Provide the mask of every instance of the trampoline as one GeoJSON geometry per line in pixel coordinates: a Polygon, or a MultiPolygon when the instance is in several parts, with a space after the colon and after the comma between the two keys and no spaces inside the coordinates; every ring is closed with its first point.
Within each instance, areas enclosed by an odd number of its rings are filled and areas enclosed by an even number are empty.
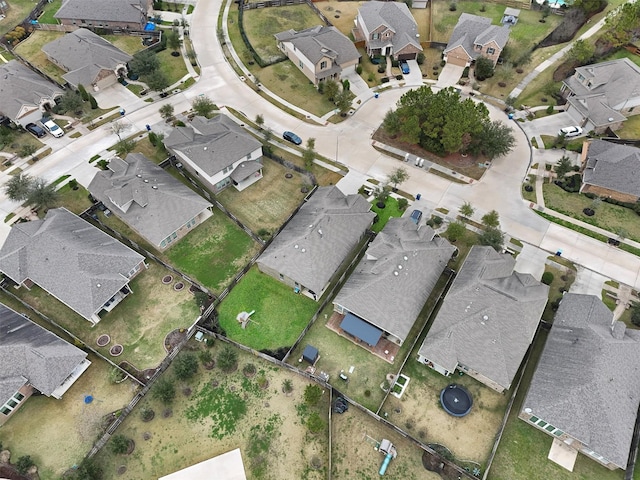
{"type": "Polygon", "coordinates": [[[450,384],[441,391],[440,398],[441,404],[447,413],[453,416],[462,417],[470,413],[473,403],[472,397],[468,390],[460,385],[450,384]]]}

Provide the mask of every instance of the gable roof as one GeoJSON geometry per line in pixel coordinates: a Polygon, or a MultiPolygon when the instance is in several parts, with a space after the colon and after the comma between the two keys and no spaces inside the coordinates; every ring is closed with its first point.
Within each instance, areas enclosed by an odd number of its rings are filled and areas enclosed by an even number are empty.
{"type": "Polygon", "coordinates": [[[259,257],[258,262],[290,278],[317,293],[321,292],[349,253],[358,243],[366,229],[370,226],[375,215],[370,209],[371,205],[359,194],[345,195],[335,186],[319,187],[315,192],[291,219],[259,257]]]}
{"type": "Polygon", "coordinates": [[[141,23],[142,19],[142,15],[147,13],[147,4],[145,0],[110,0],[97,2],[93,0],[63,0],[62,5],[54,15],[55,19],[76,19],[80,21],[97,21],[118,22],[141,23]]]}
{"type": "Polygon", "coordinates": [[[52,100],[56,97],[62,95],[62,90],[56,85],[15,60],[11,60],[6,63],[0,63],[0,112],[13,120],[17,118],[22,108],[27,105],[33,109],[38,108],[43,99],[48,99],[52,100]]]}
{"type": "Polygon", "coordinates": [[[129,62],[133,57],[118,48],[98,35],[87,29],[80,28],[44,45],[42,51],[68,72],[62,77],[72,85],[76,87],[80,84],[89,86],[94,83],[102,70],[109,70],[115,73],[116,68],[129,62]]]}
{"type": "Polygon", "coordinates": [[[471,59],[475,59],[482,53],[474,48],[475,45],[485,45],[493,41],[497,44],[500,49],[503,49],[507,42],[509,37],[509,27],[504,25],[499,26],[491,25],[492,19],[467,13],[462,13],[451,35],[448,43],[444,51],[445,53],[459,46],[462,46],[471,59]]]}
{"type": "Polygon", "coordinates": [[[340,305],[365,320],[404,341],[452,255],[456,249],[444,239],[437,236],[430,226],[419,227],[408,218],[391,218],[368,248],[366,253],[348,279],[334,300],[334,303],[340,305]]]}
{"type": "Polygon", "coordinates": [[[640,148],[636,147],[613,143],[602,140],[592,140],[588,145],[585,167],[583,171],[583,183],[600,187],[635,196],[640,198],[640,148]]]}
{"type": "MultiPolygon", "coordinates": [[[[395,33],[391,41],[394,53],[398,51],[410,44],[421,51],[423,50],[418,36],[417,24],[409,9],[405,3],[399,2],[367,1],[360,6],[358,11],[369,32],[372,32],[378,28],[383,26],[388,28],[395,33]]],[[[367,39],[368,45],[372,48],[381,48],[389,44],[389,40],[383,39],[377,40],[367,39]]]]}
{"type": "Polygon", "coordinates": [[[64,208],[48,210],[44,219],[14,224],[0,252],[0,270],[18,284],[29,279],[84,317],[89,319],[115,294],[128,283],[127,274],[143,261],[144,257],[64,208]]]}
{"type": "Polygon", "coordinates": [[[447,294],[439,311],[419,351],[420,355],[452,372],[461,364],[476,371],[505,388],[509,388],[534,335],[548,298],[549,287],[535,280],[533,276],[513,271],[515,259],[507,254],[499,254],[492,247],[473,246],[447,294]]]}
{"type": "Polygon", "coordinates": [[[28,383],[45,395],[50,396],[87,357],[86,353],[24,317],[6,306],[0,303],[0,405],[4,404],[19,388],[28,383]]]}
{"type": "Polygon", "coordinates": [[[640,67],[626,58],[624,58],[575,68],[575,74],[564,81],[565,85],[569,88],[573,95],[567,99],[570,103],[584,114],[597,126],[619,121],[624,121],[625,117],[616,110],[621,109],[627,100],[640,97],[640,67]],[[579,76],[583,76],[584,80],[579,80],[579,76]],[[584,85],[591,83],[590,88],[584,85]]]}
{"type": "Polygon", "coordinates": [[[523,404],[523,408],[582,442],[587,447],[622,469],[626,468],[633,431],[640,399],[640,331],[627,329],[623,323],[618,321],[612,324],[613,314],[596,296],[566,293],[561,302],[523,404]]]}
{"type": "Polygon", "coordinates": [[[140,153],[128,154],[125,160],[115,157],[109,161],[109,170],[97,172],[88,188],[89,192],[120,218],[154,245],[158,245],[167,237],[212,205],[140,153]]]}
{"type": "Polygon", "coordinates": [[[290,30],[276,34],[275,37],[279,42],[289,42],[293,44],[298,51],[312,63],[316,64],[326,57],[331,58],[334,64],[341,65],[359,59],[360,55],[353,43],[347,37],[334,27],[320,26],[321,25],[298,31],[290,30]]]}
{"type": "Polygon", "coordinates": [[[195,165],[204,171],[207,175],[212,176],[258,149],[263,145],[233,121],[225,115],[221,114],[211,119],[199,116],[194,117],[189,126],[174,128],[164,142],[166,146],[176,152],[180,152],[195,165]]]}

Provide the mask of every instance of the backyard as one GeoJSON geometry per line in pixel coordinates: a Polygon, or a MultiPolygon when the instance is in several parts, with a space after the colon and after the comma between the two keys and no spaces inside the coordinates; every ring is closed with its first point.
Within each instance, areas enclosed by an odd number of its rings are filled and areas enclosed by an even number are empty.
{"type": "Polygon", "coordinates": [[[241,192],[231,187],[224,190],[216,196],[217,200],[231,212],[244,224],[256,233],[263,229],[268,230],[270,234],[276,231],[302,201],[306,194],[302,193],[301,189],[308,181],[307,177],[285,167],[267,157],[263,157],[263,178],[253,185],[241,192]],[[286,174],[290,174],[292,178],[286,178],[286,174]]]}
{"type": "Polygon", "coordinates": [[[375,199],[373,200],[371,210],[372,211],[377,214],[377,221],[372,225],[372,230],[377,233],[381,231],[391,217],[401,217],[405,211],[399,209],[397,199],[393,197],[390,197],[386,200],[384,208],[379,208],[376,203],[375,199]]]}
{"type": "MultiPolygon", "coordinates": [[[[140,402],[136,409],[123,423],[118,433],[135,440],[135,451],[129,455],[115,455],[108,444],[96,457],[105,472],[104,480],[120,478],[157,478],[236,448],[241,448],[247,477],[254,479],[281,478],[305,478],[311,480],[320,480],[327,477],[328,454],[327,429],[328,391],[320,400],[319,405],[309,406],[303,400],[304,389],[309,383],[306,379],[238,350],[238,370],[227,374],[217,366],[209,371],[200,366],[195,376],[188,380],[177,380],[173,366],[162,376],[176,387],[176,397],[172,404],[163,404],[154,397],[154,390],[140,402]],[[305,424],[313,412],[319,414],[321,430],[317,433],[311,433],[305,424]],[[152,420],[145,422],[140,414],[144,409],[152,409],[155,414],[152,420]],[[286,379],[291,382],[291,393],[283,393],[283,383],[286,379]],[[253,374],[243,374],[248,364],[254,365],[253,374]]],[[[180,355],[200,354],[207,347],[192,340],[180,355]]],[[[224,345],[220,340],[209,351],[213,358],[217,358],[224,345]]]]}
{"type": "Polygon", "coordinates": [[[89,358],[92,364],[65,394],[60,400],[50,397],[35,395],[28,399],[18,411],[0,430],[0,441],[5,449],[10,449],[13,461],[24,455],[29,455],[38,467],[39,478],[46,480],[57,479],[71,466],[80,462],[101,433],[105,416],[126,406],[135,394],[135,385],[129,381],[117,384],[110,381],[111,365],[90,353],[89,358]],[[93,399],[92,403],[84,403],[85,395],[91,395],[93,399]]]}
{"type": "Polygon", "coordinates": [[[8,32],[12,30],[15,26],[19,24],[24,20],[34,7],[34,2],[31,0],[11,0],[7,3],[11,6],[4,15],[6,15],[4,19],[0,20],[0,35],[4,36],[8,32]]]}
{"type": "Polygon", "coordinates": [[[292,288],[261,272],[254,265],[224,299],[218,307],[219,324],[225,331],[228,338],[256,350],[269,350],[273,352],[284,347],[288,350],[293,344],[318,308],[318,303],[303,295],[295,295],[292,288]],[[239,313],[255,311],[244,330],[236,318],[239,313]]]}
{"type": "Polygon", "coordinates": [[[31,63],[56,81],[61,84],[67,83],[62,77],[66,72],[56,65],[48,60],[45,53],[40,50],[44,45],[63,36],[63,32],[36,30],[25,40],[21,42],[15,47],[15,51],[31,63]]]}

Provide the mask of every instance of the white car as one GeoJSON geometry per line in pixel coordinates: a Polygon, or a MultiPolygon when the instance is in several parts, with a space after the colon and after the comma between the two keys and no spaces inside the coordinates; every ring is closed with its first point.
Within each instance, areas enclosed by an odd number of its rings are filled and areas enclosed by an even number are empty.
{"type": "Polygon", "coordinates": [[[62,137],[64,134],[64,130],[59,126],[52,120],[47,120],[49,121],[43,122],[43,126],[47,132],[51,134],[55,137],[62,137]]]}
{"type": "Polygon", "coordinates": [[[563,135],[567,138],[569,137],[573,137],[581,135],[583,133],[583,129],[581,127],[577,126],[571,126],[569,127],[565,127],[559,130],[558,135],[563,135]]]}

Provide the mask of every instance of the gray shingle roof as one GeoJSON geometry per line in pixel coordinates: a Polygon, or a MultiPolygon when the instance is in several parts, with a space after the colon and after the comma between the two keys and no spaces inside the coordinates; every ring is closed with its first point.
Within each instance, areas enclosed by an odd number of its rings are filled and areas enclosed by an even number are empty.
{"type": "Polygon", "coordinates": [[[531,409],[533,414],[577,439],[590,449],[601,455],[621,468],[625,469],[640,398],[640,331],[628,329],[620,322],[615,322],[617,338],[612,335],[612,312],[595,296],[566,293],[561,302],[522,407],[531,409]]]}
{"type": "Polygon", "coordinates": [[[123,65],[130,61],[133,57],[116,47],[106,40],[87,29],[80,28],[44,45],[42,51],[68,72],[62,77],[76,87],[80,84],[88,86],[94,83],[101,71],[106,70],[114,72],[119,65],[123,65]]]}
{"type": "Polygon", "coordinates": [[[515,259],[507,254],[500,254],[490,247],[473,246],[450,289],[419,351],[420,355],[444,367],[451,372],[459,365],[467,366],[508,389],[530,344],[547,301],[549,287],[537,281],[531,275],[514,272],[515,259]]]}
{"type": "Polygon", "coordinates": [[[501,26],[491,25],[491,19],[484,17],[466,13],[462,13],[452,33],[448,43],[444,51],[445,53],[461,45],[473,60],[481,54],[474,47],[474,45],[485,45],[494,40],[501,49],[506,45],[509,37],[509,26],[501,26]]]}
{"type": "Polygon", "coordinates": [[[28,383],[45,395],[50,396],[86,357],[86,353],[0,303],[0,405],[4,404],[22,385],[28,383]]]}
{"type": "Polygon", "coordinates": [[[601,140],[594,140],[589,143],[583,177],[583,183],[598,186],[619,192],[640,197],[640,148],[617,144],[601,140]]]}
{"type": "Polygon", "coordinates": [[[89,192],[120,218],[154,245],[158,245],[167,237],[212,205],[154,163],[141,154],[129,154],[125,160],[116,157],[110,160],[108,170],[97,173],[88,188],[89,192]]]}
{"type": "Polygon", "coordinates": [[[591,120],[597,126],[604,125],[614,122],[624,121],[625,117],[616,110],[623,109],[627,100],[640,97],[640,67],[625,58],[575,68],[575,74],[564,81],[565,84],[574,95],[569,97],[568,101],[591,120]],[[581,82],[591,82],[591,87],[586,86],[581,82]],[[579,81],[578,76],[584,77],[584,81],[579,81]]]}
{"type": "Polygon", "coordinates": [[[12,60],[6,63],[0,63],[0,112],[13,120],[15,120],[24,106],[29,107],[32,109],[38,108],[43,99],[47,99],[53,101],[55,97],[62,95],[62,90],[56,85],[15,60],[12,60]]]}
{"type": "Polygon", "coordinates": [[[442,238],[435,236],[435,232],[429,226],[419,227],[408,218],[392,218],[377,236],[334,300],[338,304],[365,320],[404,341],[452,255],[456,248],[442,238]]]}
{"type": "Polygon", "coordinates": [[[191,124],[185,127],[176,127],[164,141],[165,145],[173,151],[181,153],[210,176],[212,176],[261,147],[261,143],[226,116],[221,114],[211,119],[197,116],[192,120],[191,124]]]}
{"type": "Polygon", "coordinates": [[[145,259],[144,257],[64,208],[50,209],[44,219],[14,224],[4,244],[0,250],[0,270],[14,281],[19,284],[29,279],[87,319],[95,313],[115,294],[128,283],[127,274],[145,259]]]}
{"type": "Polygon", "coordinates": [[[360,55],[352,42],[347,37],[334,27],[320,26],[316,26],[300,31],[290,30],[276,34],[275,37],[279,42],[291,42],[301,54],[314,64],[317,64],[322,58],[327,57],[331,58],[334,63],[341,65],[358,59],[360,55]]]}
{"type": "Polygon", "coordinates": [[[365,231],[371,224],[375,215],[370,209],[371,205],[360,195],[356,194],[346,196],[335,186],[319,187],[316,191],[271,243],[258,259],[258,264],[263,264],[281,273],[317,293],[322,291],[345,258],[355,247],[365,231]]]}
{"type": "Polygon", "coordinates": [[[142,15],[147,13],[147,5],[146,0],[115,0],[101,1],[97,2],[93,0],[65,0],[60,8],[53,16],[57,19],[75,19],[79,21],[116,22],[120,22],[141,23],[142,15]]]}
{"type": "MultiPolygon", "coordinates": [[[[417,24],[406,4],[401,2],[366,1],[359,8],[359,12],[369,32],[372,32],[381,26],[385,26],[391,29],[395,33],[391,41],[395,53],[410,44],[414,46],[421,51],[420,39],[417,37],[418,33],[417,24]]],[[[375,40],[368,39],[367,42],[373,48],[381,48],[389,44],[388,40],[381,39],[375,40]]]]}

